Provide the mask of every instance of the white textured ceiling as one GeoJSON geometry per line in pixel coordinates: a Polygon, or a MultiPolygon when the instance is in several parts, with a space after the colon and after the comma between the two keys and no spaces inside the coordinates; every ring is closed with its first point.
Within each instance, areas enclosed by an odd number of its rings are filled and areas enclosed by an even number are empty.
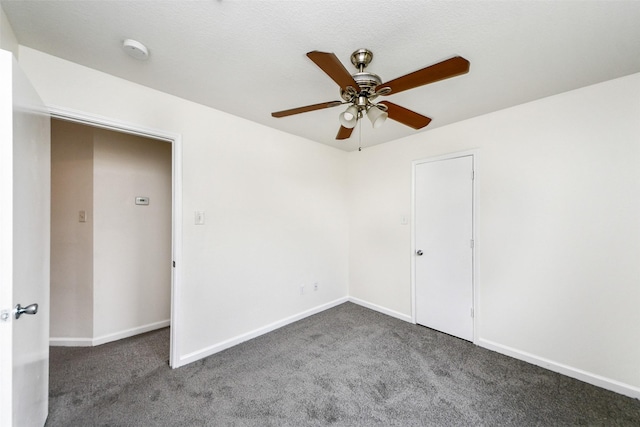
{"type": "Polygon", "coordinates": [[[380,75],[384,82],[459,54],[471,61],[470,73],[387,97],[391,101],[432,118],[431,124],[419,132],[391,120],[375,131],[365,119],[362,128],[362,146],[374,145],[486,113],[640,71],[640,1],[380,1],[376,0],[244,1],[212,0],[204,1],[0,1],[20,44],[284,131],[347,150],[358,148],[358,128],[348,141],[335,141],[341,106],[278,119],[270,116],[270,112],[340,99],[337,85],[304,55],[311,50],[334,52],[351,72],[350,54],[359,47],[373,50],[374,60],[366,70],[380,75]],[[150,49],[150,59],[144,63],[126,56],[120,45],[125,38],[137,39],[150,49]]]}

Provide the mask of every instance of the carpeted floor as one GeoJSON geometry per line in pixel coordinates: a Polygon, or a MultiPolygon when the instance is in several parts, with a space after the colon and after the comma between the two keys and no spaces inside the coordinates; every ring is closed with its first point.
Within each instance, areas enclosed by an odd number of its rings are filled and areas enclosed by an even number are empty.
{"type": "Polygon", "coordinates": [[[350,303],[346,303],[182,368],[171,370],[167,365],[169,333],[166,329],[93,348],[50,348],[50,413],[46,426],[458,426],[533,426],[640,426],[640,402],[490,351],[441,333],[401,321],[350,303]]]}

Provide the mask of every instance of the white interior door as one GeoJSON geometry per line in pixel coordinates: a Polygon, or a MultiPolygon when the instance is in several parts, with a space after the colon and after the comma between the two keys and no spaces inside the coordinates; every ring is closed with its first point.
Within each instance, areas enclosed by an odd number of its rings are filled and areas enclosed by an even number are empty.
{"type": "Polygon", "coordinates": [[[48,411],[49,274],[50,198],[50,120],[41,101],[9,52],[0,50],[0,199],[2,204],[0,211],[0,426],[40,426],[45,423],[48,411]],[[30,310],[17,318],[16,305],[27,306],[38,303],[37,313],[29,315],[30,310]]]}
{"type": "Polygon", "coordinates": [[[473,228],[473,155],[416,164],[414,173],[415,205],[415,314],[417,323],[467,340],[473,341],[473,251],[472,246],[473,228]]]}

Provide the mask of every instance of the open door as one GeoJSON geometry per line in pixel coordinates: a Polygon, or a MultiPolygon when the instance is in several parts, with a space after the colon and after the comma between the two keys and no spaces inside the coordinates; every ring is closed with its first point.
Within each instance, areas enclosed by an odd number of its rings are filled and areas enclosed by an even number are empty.
{"type": "Polygon", "coordinates": [[[0,426],[44,426],[48,412],[48,379],[49,297],[50,205],[50,119],[39,97],[19,68],[11,53],[0,49],[0,318],[0,426]]]}

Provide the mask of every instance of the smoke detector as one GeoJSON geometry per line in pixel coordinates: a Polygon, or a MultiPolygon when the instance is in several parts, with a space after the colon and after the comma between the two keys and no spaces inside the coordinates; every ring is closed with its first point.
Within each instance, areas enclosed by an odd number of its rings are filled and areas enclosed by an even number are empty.
{"type": "Polygon", "coordinates": [[[130,39],[126,39],[123,43],[123,48],[126,53],[132,57],[139,60],[147,60],[149,56],[149,52],[146,46],[139,42],[135,40],[130,39]]]}

